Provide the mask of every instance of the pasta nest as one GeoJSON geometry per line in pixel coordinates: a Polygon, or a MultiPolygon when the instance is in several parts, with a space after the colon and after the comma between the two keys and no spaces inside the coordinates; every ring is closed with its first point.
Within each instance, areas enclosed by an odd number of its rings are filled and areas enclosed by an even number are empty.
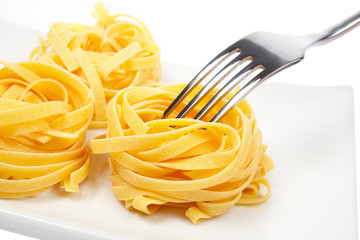
{"type": "MultiPolygon", "coordinates": [[[[135,87],[122,90],[108,103],[107,112],[109,122],[106,135],[97,137],[90,142],[94,153],[109,153],[110,158],[112,189],[118,199],[124,202],[127,209],[134,209],[150,215],[161,206],[173,206],[186,208],[186,215],[194,224],[221,214],[237,204],[254,204],[262,202],[268,199],[271,193],[269,183],[264,177],[273,167],[272,159],[265,153],[266,146],[262,144],[262,137],[253,112],[247,101],[242,101],[217,123],[207,122],[231,96],[230,94],[212,110],[204,121],[191,119],[209,99],[207,98],[189,115],[189,119],[175,119],[176,114],[180,112],[176,109],[168,119],[161,119],[163,112],[186,85],[180,84],[156,88],[148,87],[135,87]],[[264,194],[260,188],[262,184],[268,190],[264,194]]],[[[181,108],[199,91],[198,87],[182,104],[181,108]]],[[[215,89],[210,96],[216,93],[215,89]]]]}
{"type": "Polygon", "coordinates": [[[90,122],[93,112],[93,96],[87,86],[81,82],[79,78],[58,67],[43,63],[35,62],[23,62],[16,64],[4,61],[0,61],[5,67],[0,70],[0,198],[13,198],[34,195],[43,191],[60,182],[65,191],[74,192],[78,191],[78,184],[84,180],[88,174],[90,166],[90,150],[85,141],[85,134],[90,122]]]}
{"type": "Polygon", "coordinates": [[[126,14],[122,14],[110,15],[101,2],[95,5],[93,15],[98,19],[97,23],[93,26],[71,23],[56,23],[52,24],[45,40],[39,35],[39,43],[29,56],[31,60],[49,63],[58,65],[80,77],[88,87],[93,90],[95,101],[94,105],[95,111],[90,127],[95,128],[106,127],[106,103],[116,94],[118,90],[131,86],[157,86],[160,79],[161,68],[160,63],[160,50],[147,27],[140,21],[134,17],[126,14]]]}

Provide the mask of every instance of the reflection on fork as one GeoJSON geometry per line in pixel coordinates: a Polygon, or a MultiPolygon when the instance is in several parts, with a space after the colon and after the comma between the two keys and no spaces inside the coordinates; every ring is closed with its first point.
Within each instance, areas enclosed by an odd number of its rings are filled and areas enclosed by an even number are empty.
{"type": "Polygon", "coordinates": [[[202,82],[203,87],[178,114],[177,118],[185,117],[197,104],[215,88],[220,88],[217,92],[197,114],[193,119],[201,119],[221,100],[236,87],[240,85],[240,90],[224,105],[210,121],[215,122],[224,116],[232,107],[236,105],[250,93],[254,89],[271,76],[301,61],[304,57],[305,51],[312,46],[325,44],[341,36],[351,30],[360,25],[360,11],[341,22],[319,33],[300,36],[294,36],[265,32],[255,32],[238,41],[231,45],[221,52],[204,67],[189,83],[164,112],[163,118],[167,118],[174,109],[202,82]]]}

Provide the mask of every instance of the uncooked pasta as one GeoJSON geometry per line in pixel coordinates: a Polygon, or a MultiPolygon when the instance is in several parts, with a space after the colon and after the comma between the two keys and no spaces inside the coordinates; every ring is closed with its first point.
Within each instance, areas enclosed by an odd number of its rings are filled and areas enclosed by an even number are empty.
{"type": "Polygon", "coordinates": [[[79,78],[56,66],[37,62],[22,62],[17,64],[4,61],[0,61],[4,66],[0,71],[0,198],[12,198],[30,196],[46,190],[59,182],[66,191],[73,192],[79,191],[79,184],[87,177],[90,167],[90,149],[85,142],[85,134],[93,114],[93,96],[88,88],[79,78]]]}
{"type": "Polygon", "coordinates": [[[93,13],[98,22],[93,26],[71,23],[56,23],[52,24],[45,39],[39,35],[39,44],[32,52],[30,56],[30,60],[55,64],[80,77],[86,85],[92,89],[95,98],[94,107],[94,115],[91,122],[90,127],[95,128],[106,127],[107,122],[105,110],[107,102],[121,89],[132,86],[157,86],[160,79],[160,50],[147,27],[135,17],[125,14],[118,14],[112,15],[106,10],[101,1],[95,5],[95,9],[93,13]]]}
{"type": "Polygon", "coordinates": [[[268,199],[271,193],[269,184],[265,177],[266,173],[273,168],[272,159],[265,153],[266,147],[262,143],[262,137],[252,110],[248,102],[242,101],[217,123],[208,122],[230,96],[223,100],[219,107],[215,107],[203,121],[191,119],[203,105],[202,102],[187,119],[175,119],[177,110],[167,119],[161,119],[163,112],[185,85],[171,85],[158,88],[144,87],[127,88],[119,92],[109,103],[107,107],[108,125],[106,136],[100,136],[91,142],[93,153],[109,153],[110,157],[112,188],[117,198],[124,203],[127,208],[137,210],[150,215],[161,206],[185,207],[185,215],[194,223],[219,215],[227,211],[233,206],[239,204],[254,204],[262,202],[268,199]],[[265,190],[264,194],[261,190],[262,185],[265,190]]]}

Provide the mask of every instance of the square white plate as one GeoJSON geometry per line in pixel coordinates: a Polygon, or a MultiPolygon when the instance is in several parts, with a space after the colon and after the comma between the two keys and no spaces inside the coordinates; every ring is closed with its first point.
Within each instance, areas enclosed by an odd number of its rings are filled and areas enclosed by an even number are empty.
{"type": "MultiPolygon", "coordinates": [[[[91,172],[87,180],[80,185],[80,193],[65,193],[57,186],[43,194],[23,199],[8,200],[0,199],[0,228],[42,239],[209,239],[278,239],[342,239],[357,240],[355,170],[355,150],[353,90],[349,87],[313,87],[266,82],[248,98],[254,110],[263,134],[263,142],[268,145],[268,152],[274,159],[275,169],[267,176],[272,186],[272,196],[267,202],[254,206],[235,206],[225,214],[194,226],[185,217],[182,209],[163,208],[151,216],[127,211],[122,204],[117,201],[111,190],[106,155],[93,156],[91,172]]],[[[36,42],[37,32],[8,22],[0,21],[0,33],[9,33],[0,40],[0,58],[12,61],[26,60],[27,54],[36,42]],[[21,50],[12,50],[14,41],[21,43],[21,50]]],[[[187,82],[198,69],[174,64],[163,63],[163,83],[187,82]]],[[[97,135],[104,130],[89,130],[88,139],[97,135]]]]}

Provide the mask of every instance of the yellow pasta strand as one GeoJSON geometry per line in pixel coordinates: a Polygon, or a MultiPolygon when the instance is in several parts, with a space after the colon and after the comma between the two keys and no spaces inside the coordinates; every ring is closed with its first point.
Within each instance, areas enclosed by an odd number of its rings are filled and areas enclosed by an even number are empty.
{"type": "MultiPolygon", "coordinates": [[[[261,134],[251,107],[245,100],[240,103],[233,109],[218,123],[207,122],[231,96],[231,93],[217,106],[213,109],[203,121],[190,119],[198,112],[208,99],[204,99],[192,112],[189,119],[177,119],[173,118],[180,112],[176,109],[168,119],[161,119],[162,113],[184,87],[184,84],[159,87],[131,87],[124,89],[117,93],[107,106],[107,114],[109,122],[106,136],[100,136],[90,141],[94,153],[109,153],[110,160],[112,188],[117,198],[125,203],[125,207],[149,214],[153,214],[160,206],[171,206],[182,207],[186,209],[185,215],[194,223],[222,214],[236,204],[255,204],[263,202],[269,198],[271,193],[270,184],[264,177],[273,167],[272,159],[265,152],[266,146],[262,144],[261,134]],[[261,186],[266,189],[265,193],[261,190],[261,186]]],[[[185,99],[185,103],[201,88],[197,88],[192,95],[185,99]]],[[[215,89],[212,94],[216,93],[215,89]]]]}
{"type": "Polygon", "coordinates": [[[60,67],[38,62],[30,62],[12,63],[5,61],[0,61],[4,66],[0,71],[0,198],[13,198],[31,196],[44,191],[60,182],[68,192],[79,192],[79,184],[87,177],[90,167],[90,149],[85,143],[85,134],[93,114],[93,104],[94,100],[90,90],[78,77],[66,71],[60,67]]]}
{"type": "MultiPolygon", "coordinates": [[[[39,36],[39,42],[30,55],[31,60],[43,62],[57,65],[73,73],[82,78],[83,82],[93,91],[95,101],[94,108],[94,114],[90,126],[92,128],[97,128],[106,127],[107,121],[105,110],[106,103],[120,90],[130,86],[158,86],[160,78],[160,50],[158,45],[154,41],[147,27],[140,21],[132,16],[124,14],[111,15],[104,7],[102,2],[95,4],[94,16],[98,21],[95,26],[90,26],[72,23],[55,23],[50,28],[46,40],[39,36]]],[[[26,72],[20,71],[17,74],[25,75],[29,82],[34,81],[34,76],[26,72]]],[[[16,94],[15,90],[12,94],[16,94]]]]}

